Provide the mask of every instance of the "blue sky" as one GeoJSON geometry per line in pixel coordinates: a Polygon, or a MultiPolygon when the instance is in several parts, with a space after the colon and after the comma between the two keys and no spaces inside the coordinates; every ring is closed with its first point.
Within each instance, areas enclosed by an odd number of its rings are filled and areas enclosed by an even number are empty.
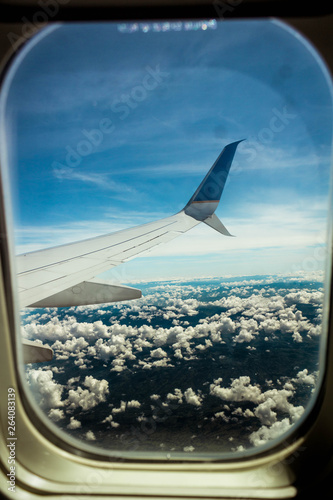
{"type": "Polygon", "coordinates": [[[247,138],[239,147],[217,214],[235,238],[224,237],[202,224],[182,237],[158,248],[145,257],[130,262],[105,276],[124,282],[164,278],[265,274],[320,270],[323,266],[321,249],[326,237],[332,128],[332,98],[326,70],[306,41],[279,23],[268,21],[226,21],[190,29],[183,23],[177,32],[165,24],[129,32],[129,25],[97,24],[55,26],[44,31],[37,43],[27,45],[10,77],[5,111],[9,164],[14,180],[14,202],[17,251],[21,252],[68,242],[129,227],[170,215],[182,209],[224,146],[230,142],[247,138]]]}

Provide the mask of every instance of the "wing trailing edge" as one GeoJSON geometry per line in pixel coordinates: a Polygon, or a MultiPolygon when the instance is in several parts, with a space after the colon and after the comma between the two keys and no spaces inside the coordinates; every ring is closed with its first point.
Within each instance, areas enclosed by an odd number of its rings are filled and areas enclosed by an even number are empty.
{"type": "Polygon", "coordinates": [[[53,351],[50,347],[40,344],[36,342],[24,339],[22,340],[23,352],[23,359],[24,363],[37,363],[41,362],[50,361],[53,357],[53,351]]]}
{"type": "Polygon", "coordinates": [[[105,282],[91,280],[80,283],[30,305],[29,307],[70,307],[74,306],[107,303],[117,302],[136,299],[142,296],[141,290],[127,286],[121,285],[115,285],[105,282]]]}

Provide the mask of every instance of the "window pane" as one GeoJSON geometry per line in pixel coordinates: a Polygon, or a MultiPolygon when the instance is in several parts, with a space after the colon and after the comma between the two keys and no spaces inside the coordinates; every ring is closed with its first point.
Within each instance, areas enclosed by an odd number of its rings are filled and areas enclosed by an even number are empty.
{"type": "MultiPolygon", "coordinates": [[[[255,21],[218,21],[78,24],[58,25],[46,29],[24,47],[8,74],[2,94],[2,118],[4,124],[2,156],[12,176],[17,255],[127,229],[169,217],[183,210],[224,147],[239,140],[219,205],[212,209],[225,226],[216,228],[188,215],[195,227],[169,242],[161,229],[158,246],[132,260],[120,263],[147,248],[141,240],[111,255],[109,270],[102,273],[87,241],[83,258],[93,260],[94,270],[70,284],[70,288],[93,278],[142,290],[142,297],[120,302],[90,304],[68,307],[26,307],[21,310],[21,332],[25,339],[50,346],[54,353],[51,361],[25,365],[26,387],[45,416],[69,436],[108,452],[153,452],[158,457],[177,457],[177,452],[186,452],[190,457],[252,451],[274,444],[276,438],[286,439],[311,409],[324,369],[322,360],[326,332],[329,249],[327,232],[330,213],[330,187],[332,112],[331,82],[320,58],[302,37],[277,21],[255,21]]],[[[55,250],[57,263],[46,271],[43,254],[36,255],[34,268],[19,278],[20,295],[39,287],[36,272],[53,274],[60,262],[65,276],[78,272],[63,246],[55,250]]],[[[136,293],[117,287],[112,294],[136,293]]],[[[39,299],[23,300],[20,304],[35,305],[39,299]]],[[[217,202],[212,194],[205,206],[217,202]]],[[[44,299],[60,290],[44,292],[44,299]]]]}

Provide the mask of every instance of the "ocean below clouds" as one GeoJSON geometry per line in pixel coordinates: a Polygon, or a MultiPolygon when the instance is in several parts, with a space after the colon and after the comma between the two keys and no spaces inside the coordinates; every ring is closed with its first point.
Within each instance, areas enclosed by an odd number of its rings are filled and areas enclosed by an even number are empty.
{"type": "Polygon", "coordinates": [[[25,309],[22,313],[22,333],[25,338],[40,341],[52,347],[55,356],[50,363],[26,365],[27,386],[44,413],[66,433],[110,452],[157,452],[168,456],[173,453],[210,454],[243,451],[265,444],[288,431],[300,418],[310,403],[318,382],[320,341],[322,334],[323,283],[306,277],[256,276],[224,279],[216,278],[187,281],[140,283],[143,294],[141,299],[115,304],[55,309],[25,309]]]}

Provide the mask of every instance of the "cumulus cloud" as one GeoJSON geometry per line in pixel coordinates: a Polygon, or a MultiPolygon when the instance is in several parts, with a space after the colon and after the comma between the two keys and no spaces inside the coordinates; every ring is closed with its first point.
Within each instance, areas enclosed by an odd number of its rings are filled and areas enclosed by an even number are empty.
{"type": "Polygon", "coordinates": [[[276,404],[274,400],[270,398],[267,399],[267,400],[257,406],[254,413],[256,417],[258,417],[261,423],[267,426],[275,423],[277,419],[277,413],[271,410],[276,407],[276,404]]]}
{"type": "Polygon", "coordinates": [[[240,328],[240,329],[239,333],[232,339],[236,342],[250,342],[258,333],[258,325],[257,321],[252,318],[250,319],[241,319],[239,324],[240,328]]]}
{"type": "Polygon", "coordinates": [[[112,410],[112,414],[115,414],[125,412],[126,408],[126,403],[125,401],[121,401],[120,404],[121,405],[117,408],[113,408],[112,410]]]}
{"type": "MultiPolygon", "coordinates": [[[[200,285],[162,284],[150,289],[141,300],[107,307],[85,306],[71,309],[70,314],[48,310],[24,316],[30,323],[22,326],[24,336],[31,339],[39,338],[51,344],[55,354],[55,360],[64,362],[37,369],[27,366],[27,380],[40,405],[53,421],[63,425],[64,417],[70,418],[67,430],[79,429],[80,422],[73,417],[73,410],[89,411],[93,415],[98,404],[104,403],[102,422],[110,432],[126,422],[128,409],[139,422],[159,421],[154,412],[152,417],[147,409],[177,413],[185,403],[204,410],[207,395],[207,404],[216,397],[212,421],[237,423],[251,427],[255,418],[261,428],[251,435],[247,444],[257,445],[272,439],[298,419],[304,411],[304,406],[293,406],[292,401],[300,401],[299,392],[310,392],[316,386],[318,374],[295,361],[300,367],[277,380],[271,374],[266,377],[272,379],[258,385],[255,368],[244,370],[239,366],[232,372],[225,372],[230,347],[254,359],[264,343],[267,352],[272,351],[281,338],[290,345],[294,342],[299,349],[307,348],[309,344],[317,342],[322,329],[321,322],[323,291],[303,287],[275,285],[279,278],[272,278],[268,287],[268,280],[252,280],[200,285]],[[214,373],[212,378],[199,380],[201,385],[184,384],[184,380],[168,383],[167,377],[158,394],[146,395],[150,405],[130,393],[117,394],[117,381],[145,370],[150,378],[158,377],[159,370],[170,370],[174,367],[194,368],[197,361],[200,367],[206,358],[221,361],[221,370],[214,373]],[[61,375],[70,366],[83,375],[70,378],[63,386],[61,375]],[[94,366],[105,369],[105,379],[99,380],[94,366]],[[99,309],[104,320],[92,321],[99,309]],[[234,373],[234,378],[226,382],[218,375],[228,376],[234,373]],[[93,375],[84,376],[89,368],[93,375]],[[112,390],[110,395],[109,384],[112,379],[112,390]]],[[[83,435],[87,438],[88,429],[82,429],[83,435]]]]}
{"type": "Polygon", "coordinates": [[[261,391],[259,386],[250,384],[251,380],[249,376],[242,376],[237,379],[233,380],[229,388],[222,387],[218,384],[215,383],[210,385],[210,394],[218,397],[224,400],[231,401],[250,401],[256,403],[260,402],[261,396],[261,391]]]}
{"type": "Polygon", "coordinates": [[[119,332],[118,325],[114,325],[114,329],[119,333],[111,333],[108,340],[99,339],[95,342],[94,346],[90,347],[90,354],[97,358],[107,362],[111,358],[119,357],[122,359],[135,359],[135,357],[132,353],[132,346],[131,341],[125,337],[132,334],[132,329],[131,327],[127,333],[126,327],[121,328],[122,333],[119,332]]]}
{"type": "MultiPolygon", "coordinates": [[[[237,295],[232,294],[212,302],[211,305],[222,307],[226,309],[222,316],[231,316],[240,314],[244,317],[235,322],[236,331],[233,340],[238,343],[251,342],[260,331],[273,336],[277,332],[290,333],[294,341],[299,343],[303,341],[302,332],[315,336],[321,334],[321,329],[310,323],[307,319],[302,316],[302,312],[296,309],[296,304],[310,304],[317,308],[319,314],[324,294],[320,291],[299,290],[296,292],[278,294],[276,289],[267,289],[265,292],[245,287],[242,290],[236,287],[233,291],[238,291],[237,295]],[[251,318],[251,321],[246,321],[245,318],[251,318]],[[251,296],[246,296],[248,292],[251,296]]],[[[214,315],[209,321],[218,319],[218,315],[214,315]]]]}
{"type": "Polygon", "coordinates": [[[57,317],[53,317],[45,324],[39,324],[35,318],[32,322],[22,326],[22,336],[29,339],[33,340],[37,339],[49,341],[66,340],[68,337],[68,331],[64,327],[63,322],[57,317]]]}
{"type": "Polygon", "coordinates": [[[55,422],[59,422],[61,420],[65,418],[64,410],[56,408],[52,408],[48,413],[48,417],[55,422]]]}
{"type": "Polygon", "coordinates": [[[112,368],[111,367],[111,371],[120,372],[124,371],[126,369],[125,364],[125,360],[123,359],[114,359],[111,364],[112,368]]]}
{"type": "Polygon", "coordinates": [[[281,421],[274,422],[270,427],[262,426],[259,430],[254,432],[249,436],[249,440],[251,444],[255,446],[259,446],[265,444],[266,442],[276,438],[282,435],[290,429],[291,424],[288,418],[286,418],[281,421]]]}
{"type": "MultiPolygon", "coordinates": [[[[322,302],[322,291],[297,290],[286,293],[281,289],[278,294],[277,288],[256,289],[253,285],[265,280],[248,280],[245,285],[238,282],[228,284],[230,293],[219,299],[208,302],[201,302],[193,295],[215,288],[211,286],[185,286],[186,293],[184,298],[184,286],[163,285],[155,287],[163,296],[158,307],[148,302],[158,300],[154,294],[149,294],[140,301],[124,304],[116,304],[114,308],[122,312],[122,318],[133,318],[129,324],[120,324],[116,315],[110,326],[105,325],[100,319],[91,323],[79,321],[73,316],[65,316],[62,320],[54,315],[54,311],[43,315],[30,315],[31,324],[23,326],[24,334],[30,338],[38,337],[54,341],[52,347],[55,352],[55,359],[65,361],[74,358],[73,363],[83,371],[93,367],[94,359],[98,359],[109,365],[111,371],[120,373],[128,369],[128,362],[139,359],[138,365],[147,371],[154,368],[173,367],[171,359],[189,361],[215,345],[225,343],[231,333],[236,344],[249,344],[253,350],[253,344],[262,333],[266,341],[276,338],[279,333],[289,334],[295,343],[302,343],[306,336],[313,337],[320,335],[322,326],[311,324],[295,306],[299,304],[310,303],[319,310],[322,302]],[[190,325],[187,321],[178,322],[183,313],[203,312],[207,306],[224,309],[219,313],[200,318],[198,322],[190,325]],[[155,318],[173,312],[173,326],[156,327],[149,323],[155,318]],[[151,359],[139,356],[146,348],[150,349],[151,359]],[[147,323],[135,327],[135,320],[138,316],[147,323]],[[241,315],[237,319],[231,318],[235,314],[241,315]],[[48,319],[46,323],[40,323],[42,316],[44,322],[48,319]],[[169,345],[173,350],[167,349],[169,345]]],[[[90,314],[97,306],[82,306],[77,309],[82,314],[90,314]]],[[[210,293],[210,297],[217,296],[216,292],[210,293]]]]}
{"type": "Polygon", "coordinates": [[[132,400],[127,402],[127,408],[139,408],[141,407],[141,403],[137,400],[132,400]]]}
{"type": "Polygon", "coordinates": [[[177,388],[175,388],[174,391],[174,393],[168,393],[166,398],[170,401],[173,401],[179,404],[183,403],[183,395],[181,390],[177,388]]]}
{"type": "Polygon", "coordinates": [[[67,428],[73,430],[81,427],[81,422],[74,418],[74,416],[71,416],[70,418],[70,422],[67,426],[67,428]]]}
{"type": "Polygon", "coordinates": [[[303,370],[297,373],[296,379],[292,379],[296,382],[305,384],[315,386],[317,381],[317,374],[309,374],[308,368],[303,370]]]}
{"type": "Polygon", "coordinates": [[[95,433],[94,435],[93,431],[90,430],[85,433],[85,437],[87,440],[94,441],[96,440],[95,433]]]}
{"type": "Polygon", "coordinates": [[[192,388],[189,388],[184,391],[184,396],[187,403],[196,406],[201,406],[202,401],[202,397],[194,392],[192,388]]]}
{"type": "Polygon", "coordinates": [[[46,410],[50,410],[64,405],[64,403],[61,399],[64,387],[53,380],[53,372],[49,370],[44,371],[42,368],[30,370],[27,374],[27,382],[37,402],[42,409],[46,410]]]}
{"type": "Polygon", "coordinates": [[[168,304],[165,309],[172,311],[176,311],[177,317],[184,316],[193,316],[198,314],[197,308],[199,304],[198,300],[194,299],[189,299],[173,298],[169,297],[168,304]]]}
{"type": "Polygon", "coordinates": [[[149,397],[154,401],[155,401],[159,399],[160,397],[161,396],[157,394],[153,394],[149,397]]]}
{"type": "Polygon", "coordinates": [[[65,344],[58,340],[51,346],[54,351],[55,351],[56,357],[57,358],[58,351],[59,352],[64,353],[79,353],[88,346],[88,342],[82,337],[79,338],[73,337],[72,338],[67,340],[66,340],[65,344]]]}
{"type": "MultiPolygon", "coordinates": [[[[214,381],[210,386],[210,394],[227,401],[236,402],[247,401],[256,405],[253,411],[248,408],[243,412],[239,407],[232,414],[258,418],[262,426],[259,430],[251,434],[249,438],[251,443],[256,446],[276,437],[279,433],[281,429],[289,428],[293,422],[297,421],[304,412],[304,406],[295,406],[288,400],[294,395],[295,391],[294,387],[289,381],[280,389],[274,388],[263,391],[260,386],[251,384],[250,376],[242,376],[231,382],[230,387],[221,387],[222,379],[220,378],[214,381]],[[283,415],[289,414],[289,418],[285,418],[281,421],[278,420],[278,412],[283,415]]],[[[308,376],[307,370],[300,372],[295,380],[301,383],[304,379],[308,383],[314,383],[312,376],[308,376]]],[[[221,418],[227,423],[230,419],[223,410],[222,412],[215,413],[215,417],[221,418]]]]}
{"type": "Polygon", "coordinates": [[[110,425],[110,427],[115,428],[119,427],[120,424],[119,423],[114,421],[113,416],[111,413],[110,415],[103,420],[102,423],[106,423],[110,425]]]}
{"type": "Polygon", "coordinates": [[[158,348],[156,349],[151,351],[150,353],[151,357],[159,359],[163,358],[167,356],[167,354],[162,348],[158,348]]]}
{"type": "Polygon", "coordinates": [[[106,379],[98,380],[91,376],[85,376],[84,386],[88,389],[84,389],[80,386],[76,389],[70,389],[68,393],[68,397],[66,403],[71,410],[80,407],[84,410],[88,410],[94,407],[101,402],[103,402],[106,400],[106,396],[109,392],[108,383],[106,379]]]}
{"type": "Polygon", "coordinates": [[[299,303],[306,304],[312,304],[321,305],[323,302],[323,292],[319,291],[300,290],[295,292],[291,292],[285,295],[284,299],[287,305],[299,303]]]}
{"type": "Polygon", "coordinates": [[[217,418],[221,418],[224,422],[228,423],[230,421],[230,417],[226,416],[225,411],[220,411],[222,412],[218,412],[213,415],[217,418]]]}

